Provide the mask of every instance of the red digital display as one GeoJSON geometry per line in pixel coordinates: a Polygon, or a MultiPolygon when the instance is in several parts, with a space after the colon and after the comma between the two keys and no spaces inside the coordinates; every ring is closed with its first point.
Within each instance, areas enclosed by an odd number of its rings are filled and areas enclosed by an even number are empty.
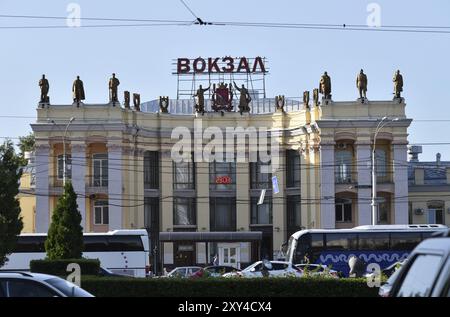
{"type": "Polygon", "coordinates": [[[228,176],[217,176],[215,180],[216,184],[231,184],[232,182],[232,178],[228,176]]]}

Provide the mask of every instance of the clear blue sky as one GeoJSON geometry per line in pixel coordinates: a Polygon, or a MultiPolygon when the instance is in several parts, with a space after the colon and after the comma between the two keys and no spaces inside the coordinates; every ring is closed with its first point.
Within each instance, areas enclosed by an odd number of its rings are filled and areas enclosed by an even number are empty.
{"type": "MultiPolygon", "coordinates": [[[[357,96],[354,80],[359,69],[363,68],[369,79],[368,98],[374,100],[392,99],[392,77],[394,70],[401,69],[405,80],[404,94],[407,104],[407,115],[414,119],[450,119],[449,58],[450,34],[414,34],[387,32],[369,32],[211,26],[182,26],[109,28],[19,29],[0,29],[1,48],[0,52],[1,78],[0,136],[18,136],[27,134],[32,129],[28,126],[34,119],[12,118],[1,118],[9,115],[34,116],[39,94],[38,80],[44,72],[50,81],[50,97],[53,104],[71,104],[71,84],[77,74],[84,80],[87,103],[102,103],[108,100],[107,80],[114,71],[121,82],[120,91],[140,92],[142,101],[154,100],[160,95],[176,96],[176,78],[171,75],[173,59],[178,57],[215,56],[266,56],[270,62],[270,74],[267,80],[268,97],[283,94],[289,96],[300,96],[302,91],[315,88],[324,69],[332,76],[333,100],[355,100],[357,96]]],[[[374,1],[381,6],[381,25],[449,25],[450,2],[446,0],[415,1],[407,0],[373,1],[353,0],[339,1],[331,0],[309,1],[230,0],[226,1],[184,0],[202,20],[229,21],[310,23],[365,24],[368,14],[367,5],[374,1]]],[[[0,0],[0,14],[21,15],[67,16],[66,7],[71,2],[80,4],[82,17],[128,18],[193,20],[192,16],[179,0],[135,1],[80,0],[76,1],[48,0],[39,1],[0,0]]],[[[436,142],[450,142],[449,122],[414,122],[409,130],[409,143],[436,142]]],[[[23,25],[65,25],[65,21],[51,20],[43,21],[0,18],[0,26],[23,25]]],[[[426,146],[420,160],[434,160],[436,151],[442,152],[442,160],[450,160],[450,145],[426,146]]]]}

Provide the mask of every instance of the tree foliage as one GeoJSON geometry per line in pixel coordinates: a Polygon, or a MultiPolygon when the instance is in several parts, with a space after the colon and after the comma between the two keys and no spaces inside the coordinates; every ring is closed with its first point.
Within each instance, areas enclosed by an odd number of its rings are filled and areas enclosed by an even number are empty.
{"type": "Polygon", "coordinates": [[[17,241],[17,236],[21,231],[23,227],[22,217],[20,215],[21,210],[17,196],[19,192],[19,183],[22,172],[20,168],[20,158],[16,155],[12,141],[7,140],[0,147],[0,267],[4,265],[7,261],[7,255],[11,253],[13,250],[17,241]]]}
{"type": "Polygon", "coordinates": [[[81,223],[82,218],[76,202],[77,196],[70,181],[65,183],[63,195],[59,198],[55,209],[52,216],[52,221],[49,228],[47,238],[45,243],[45,247],[48,259],[77,259],[81,258],[83,249],[83,229],[80,223],[81,223]]]}

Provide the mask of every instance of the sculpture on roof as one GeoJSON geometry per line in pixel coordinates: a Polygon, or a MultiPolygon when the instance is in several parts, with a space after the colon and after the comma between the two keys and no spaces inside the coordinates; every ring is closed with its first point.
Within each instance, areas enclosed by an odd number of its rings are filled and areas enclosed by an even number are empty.
{"type": "Polygon", "coordinates": [[[113,103],[118,101],[118,86],[120,85],[120,81],[115,77],[115,73],[113,73],[112,76],[109,81],[109,94],[110,102],[114,102],[113,103]]]}
{"type": "Polygon", "coordinates": [[[278,95],[280,96],[276,96],[275,99],[276,111],[279,112],[284,112],[285,100],[285,96],[283,95],[278,95]]]}
{"type": "Polygon", "coordinates": [[[317,107],[318,106],[320,105],[319,98],[319,89],[315,88],[314,90],[313,88],[313,106],[317,107]]]}
{"type": "Polygon", "coordinates": [[[250,112],[250,109],[249,104],[251,101],[252,100],[249,93],[248,89],[242,84],[241,88],[238,87],[234,81],[234,87],[240,92],[239,107],[240,112],[241,114],[244,112],[250,112]]]}
{"type": "Polygon", "coordinates": [[[39,86],[41,90],[40,101],[40,103],[49,103],[49,98],[48,94],[49,90],[49,83],[47,79],[45,78],[45,74],[43,74],[41,79],[39,81],[39,86]]]}
{"type": "Polygon", "coordinates": [[[323,75],[321,77],[319,85],[319,92],[324,95],[324,98],[327,99],[331,99],[331,79],[328,75],[326,71],[325,71],[323,75]]]}
{"type": "Polygon", "coordinates": [[[125,108],[130,109],[130,92],[128,91],[124,91],[124,104],[125,108]]]}
{"type": "Polygon", "coordinates": [[[79,103],[80,101],[85,100],[85,93],[83,83],[79,76],[78,75],[75,81],[74,81],[72,86],[73,98],[74,102],[79,103]]]}
{"type": "Polygon", "coordinates": [[[136,111],[140,111],[140,94],[136,93],[133,93],[133,101],[134,107],[136,111]]]}
{"type": "Polygon", "coordinates": [[[367,85],[368,83],[366,73],[365,75],[362,68],[357,76],[356,81],[356,87],[357,87],[359,92],[360,98],[363,102],[364,99],[366,99],[367,85]]]}
{"type": "Polygon", "coordinates": [[[204,93],[210,89],[210,86],[206,87],[208,88],[203,89],[202,85],[200,85],[196,92],[196,94],[192,96],[196,97],[196,101],[195,106],[196,112],[204,114],[205,110],[205,102],[204,93]]]}
{"type": "Polygon", "coordinates": [[[310,108],[309,107],[310,93],[309,91],[304,91],[303,94],[303,104],[306,109],[310,108]]]}
{"type": "Polygon", "coordinates": [[[401,98],[401,93],[403,90],[403,78],[399,70],[397,70],[393,77],[394,87],[394,98],[401,98]]]}
{"type": "Polygon", "coordinates": [[[164,113],[168,113],[169,101],[169,97],[167,96],[160,96],[159,98],[159,102],[160,112],[164,113]]]}

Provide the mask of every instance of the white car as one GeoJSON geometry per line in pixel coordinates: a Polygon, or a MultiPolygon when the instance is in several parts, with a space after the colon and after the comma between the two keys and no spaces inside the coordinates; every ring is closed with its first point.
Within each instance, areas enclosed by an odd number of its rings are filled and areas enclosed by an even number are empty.
{"type": "Polygon", "coordinates": [[[279,261],[259,261],[238,272],[233,272],[224,274],[223,277],[247,277],[245,278],[262,277],[266,275],[269,277],[288,277],[286,276],[300,277],[303,275],[301,270],[289,264],[289,262],[279,261]]]}
{"type": "Polygon", "coordinates": [[[317,264],[297,264],[294,266],[303,271],[304,276],[318,276],[334,278],[339,278],[339,272],[331,269],[325,265],[317,264]]]}
{"type": "Polygon", "coordinates": [[[93,295],[74,284],[58,277],[46,274],[23,272],[0,272],[0,298],[5,297],[93,297],[93,295]]]}

